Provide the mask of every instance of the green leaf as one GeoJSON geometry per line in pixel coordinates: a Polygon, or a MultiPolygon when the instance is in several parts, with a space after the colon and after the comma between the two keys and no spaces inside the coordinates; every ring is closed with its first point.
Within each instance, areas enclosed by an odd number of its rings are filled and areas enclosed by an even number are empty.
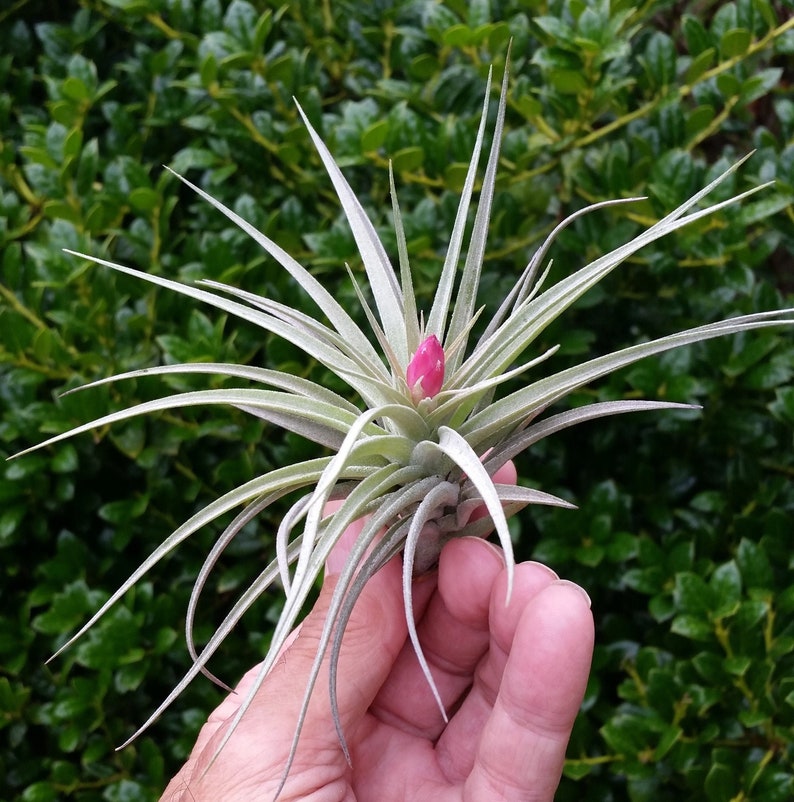
{"type": "Polygon", "coordinates": [[[762,710],[743,710],[738,713],[738,718],[742,725],[748,728],[759,728],[768,726],[770,719],[769,714],[762,710]]]}
{"type": "Polygon", "coordinates": [[[696,17],[689,15],[684,15],[681,26],[683,30],[689,52],[693,57],[697,57],[714,46],[711,36],[701,21],[696,17]]]}
{"type": "MultiPolygon", "coordinates": [[[[120,693],[128,693],[138,688],[146,677],[147,673],[147,666],[145,660],[139,660],[134,663],[120,666],[114,674],[114,687],[120,693]]],[[[100,665],[107,665],[107,661],[102,661],[100,665]]],[[[135,636],[139,637],[138,633],[134,632],[135,636]]],[[[142,650],[137,653],[143,655],[142,650]]]]}
{"type": "Polygon", "coordinates": [[[383,119],[376,122],[367,127],[361,135],[361,139],[360,143],[362,151],[375,151],[382,147],[388,135],[390,126],[388,119],[383,119]]]}
{"type": "Polygon", "coordinates": [[[622,575],[622,581],[629,587],[639,592],[650,595],[659,591],[663,585],[664,579],[664,575],[660,567],[657,566],[649,568],[631,568],[622,575]]]}
{"type": "Polygon", "coordinates": [[[770,589],[774,586],[772,567],[769,559],[760,545],[744,537],[739,544],[736,555],[736,563],[741,574],[742,581],[747,588],[770,589]]]}
{"type": "Polygon", "coordinates": [[[770,28],[774,28],[778,23],[775,10],[769,0],[756,0],[753,4],[754,10],[758,12],[765,23],[770,28]]]}
{"type": "Polygon", "coordinates": [[[619,714],[612,717],[610,721],[601,728],[600,732],[606,742],[613,751],[626,758],[631,758],[643,751],[648,743],[648,732],[645,723],[640,717],[623,714],[619,714]]]}
{"type": "Polygon", "coordinates": [[[759,600],[752,600],[748,601],[743,601],[733,619],[735,627],[740,631],[747,633],[751,632],[762,622],[769,612],[769,606],[766,602],[759,600]]]}
{"type": "Polygon", "coordinates": [[[678,610],[685,613],[703,616],[707,616],[715,607],[716,597],[714,589],[708,585],[699,575],[689,572],[682,572],[677,574],[675,578],[674,598],[678,610]]]}
{"type": "Polygon", "coordinates": [[[73,76],[69,76],[63,81],[62,90],[64,96],[71,100],[79,102],[86,100],[90,97],[90,91],[83,81],[78,78],[73,76]]]}
{"type": "Polygon", "coordinates": [[[731,98],[739,96],[741,91],[742,83],[736,75],[724,72],[717,76],[716,81],[717,87],[724,98],[731,98]]]}
{"type": "Polygon", "coordinates": [[[605,557],[606,550],[603,546],[591,543],[578,547],[574,552],[575,560],[583,565],[593,568],[599,565],[605,557]]]}
{"type": "Polygon", "coordinates": [[[695,668],[702,678],[711,684],[717,686],[724,680],[725,672],[725,661],[719,656],[713,652],[707,651],[702,651],[695,655],[692,661],[695,668]]]}
{"type": "Polygon", "coordinates": [[[736,611],[740,602],[742,590],[741,574],[736,562],[732,560],[718,567],[710,577],[709,586],[715,595],[714,614],[719,617],[729,615],[736,611]]]}
{"type": "Polygon", "coordinates": [[[576,95],[585,90],[588,85],[585,77],[580,70],[559,69],[555,69],[548,72],[547,78],[555,89],[564,94],[576,95]]]}
{"type": "Polygon", "coordinates": [[[705,778],[704,789],[707,798],[709,802],[731,802],[738,790],[736,770],[734,766],[721,763],[714,763],[710,768],[705,778]]]}
{"type": "Polygon", "coordinates": [[[770,217],[791,208],[794,203],[794,193],[783,193],[775,192],[769,196],[758,201],[748,204],[741,209],[739,217],[741,224],[747,226],[751,226],[761,222],[768,221],[770,217]]]}
{"type": "Polygon", "coordinates": [[[670,87],[675,82],[676,74],[676,53],[674,41],[666,34],[657,31],[651,36],[645,49],[644,62],[649,76],[654,86],[658,88],[670,87]]]}
{"type": "Polygon", "coordinates": [[[6,505],[2,512],[0,512],[0,547],[4,547],[10,545],[17,540],[19,536],[20,526],[25,517],[26,510],[24,505],[20,504],[18,505],[6,505]]]}
{"type": "Polygon", "coordinates": [[[151,11],[151,8],[149,0],[106,0],[107,4],[115,8],[117,8],[129,13],[145,13],[151,11]]]}
{"type": "Polygon", "coordinates": [[[703,618],[694,615],[682,614],[675,617],[671,623],[670,627],[670,631],[688,639],[697,641],[706,642],[713,640],[714,636],[713,628],[709,621],[703,618]]]}
{"type": "Polygon", "coordinates": [[[624,562],[636,557],[638,550],[638,537],[627,532],[617,532],[610,536],[609,541],[606,547],[606,554],[609,560],[613,562],[624,562]]]}
{"type": "Polygon", "coordinates": [[[468,4],[468,13],[467,20],[469,25],[473,28],[477,28],[491,22],[492,18],[491,0],[469,0],[468,4]]]}
{"type": "Polygon", "coordinates": [[[563,772],[564,776],[578,782],[590,774],[595,770],[590,761],[586,759],[567,758],[564,765],[563,772]]]}
{"type": "Polygon", "coordinates": [[[147,495],[142,495],[136,498],[123,499],[102,505],[99,510],[99,515],[107,522],[119,525],[123,525],[129,521],[139,517],[145,513],[148,507],[149,499],[147,495]]]}
{"type": "Polygon", "coordinates": [[[413,58],[410,64],[409,69],[411,76],[416,80],[422,81],[428,79],[438,71],[439,67],[437,58],[431,54],[422,54],[413,58]]]}
{"type": "Polygon", "coordinates": [[[735,656],[726,658],[724,662],[725,670],[733,676],[741,677],[745,675],[750,667],[753,665],[753,658],[746,656],[735,656]]]}
{"type": "Polygon", "coordinates": [[[680,202],[684,198],[691,194],[691,190],[695,182],[696,168],[690,154],[684,151],[675,149],[666,152],[655,164],[652,171],[652,180],[649,188],[664,206],[670,206],[680,202]]]}
{"type": "Polygon", "coordinates": [[[684,734],[683,729],[679,726],[675,725],[671,725],[665,728],[654,750],[654,760],[658,761],[665,757],[670,751],[681,739],[684,734]]]}
{"type": "Polygon", "coordinates": [[[693,58],[687,69],[685,76],[685,80],[687,84],[694,84],[714,64],[716,57],[716,49],[712,47],[708,47],[693,58]]]}
{"type": "Polygon", "coordinates": [[[564,44],[572,44],[575,38],[574,30],[567,24],[557,17],[549,16],[540,16],[533,19],[534,24],[541,28],[555,43],[564,44]]]}
{"type": "Polygon", "coordinates": [[[777,388],[775,392],[776,396],[774,401],[768,406],[772,414],[779,419],[785,421],[790,424],[794,424],[794,387],[785,387],[783,388],[777,388]]]}
{"type": "MultiPolygon", "coordinates": [[[[140,658],[145,654],[137,645],[140,641],[140,630],[131,612],[126,607],[117,607],[103,619],[102,625],[91,632],[88,636],[76,649],[76,661],[87,668],[99,669],[114,668],[126,664],[140,664],[140,658]]],[[[120,676],[115,680],[120,691],[135,674],[134,669],[131,674],[120,676]]]]}
{"type": "MultiPolygon", "coordinates": [[[[218,74],[218,62],[213,52],[207,52],[201,60],[199,71],[201,82],[204,87],[208,88],[217,80],[218,74]]],[[[181,171],[180,169],[174,166],[174,170],[181,171]]]]}
{"type": "Polygon", "coordinates": [[[20,798],[22,802],[54,802],[57,798],[56,790],[51,782],[47,781],[41,781],[28,786],[22,794],[20,798]]]}
{"type": "Polygon", "coordinates": [[[253,46],[253,35],[257,25],[258,14],[253,6],[246,0],[232,0],[227,9],[223,21],[225,29],[235,37],[239,43],[247,47],[253,46]]]}
{"type": "Polygon", "coordinates": [[[51,462],[51,469],[57,473],[71,473],[78,469],[79,463],[78,453],[72,444],[65,444],[56,450],[51,462]]]}
{"type": "Polygon", "coordinates": [[[93,93],[98,84],[97,69],[96,64],[83,56],[79,54],[75,54],[68,60],[67,69],[69,77],[77,79],[89,92],[93,93]]]}
{"type": "Polygon", "coordinates": [[[268,10],[259,17],[255,27],[252,39],[252,49],[254,53],[259,53],[264,46],[269,35],[273,28],[273,15],[272,11],[268,10]]]}
{"type": "Polygon", "coordinates": [[[415,172],[423,165],[425,158],[425,153],[423,148],[419,146],[411,146],[399,150],[392,155],[392,162],[395,172],[415,172]]]}
{"type": "Polygon", "coordinates": [[[103,799],[107,802],[138,802],[143,799],[148,798],[148,790],[139,783],[128,779],[122,779],[122,780],[109,786],[103,794],[103,799]]]}
{"type": "Polygon", "coordinates": [[[763,70],[757,71],[742,82],[740,90],[740,96],[743,103],[749,104],[758,99],[767,95],[780,85],[783,76],[783,72],[781,68],[770,68],[763,70]]]}
{"type": "Polygon", "coordinates": [[[102,599],[102,595],[95,591],[90,591],[82,579],[72,583],[54,597],[53,602],[49,609],[34,618],[32,624],[35,630],[45,634],[62,635],[75,628],[78,624],[83,622],[87,614],[95,609],[98,602],[102,599]]]}
{"type": "Polygon", "coordinates": [[[734,28],[725,32],[720,39],[720,50],[724,58],[733,58],[743,55],[749,48],[753,38],[751,31],[741,28],[734,28]]]}
{"type": "Polygon", "coordinates": [[[472,42],[474,35],[473,30],[467,25],[461,24],[457,24],[444,31],[442,40],[445,45],[451,47],[464,47],[468,45],[472,42]]]}
{"type": "Polygon", "coordinates": [[[161,200],[160,194],[156,190],[146,187],[137,187],[129,193],[129,200],[132,207],[137,211],[146,213],[152,211],[160,204],[161,200]]]}

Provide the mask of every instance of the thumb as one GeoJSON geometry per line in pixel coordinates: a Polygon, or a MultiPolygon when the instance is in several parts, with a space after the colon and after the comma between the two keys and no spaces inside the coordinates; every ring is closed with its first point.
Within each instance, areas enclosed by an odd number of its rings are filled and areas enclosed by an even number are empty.
{"type": "MultiPolygon", "coordinates": [[[[392,560],[358,589],[353,581],[344,594],[351,599],[358,595],[344,630],[337,664],[336,681],[336,698],[341,727],[346,735],[351,735],[366,713],[389,673],[408,636],[402,600],[401,571],[399,560],[392,560]]],[[[320,595],[314,607],[301,626],[296,639],[285,655],[289,664],[291,657],[301,656],[292,666],[305,666],[308,658],[313,659],[320,647],[332,599],[350,548],[358,532],[351,531],[359,524],[354,524],[329,556],[326,573],[320,595]]],[[[336,742],[336,733],[333,727],[330,696],[323,688],[329,685],[330,644],[318,682],[306,726],[312,729],[312,722],[317,722],[336,742]]],[[[336,633],[337,622],[333,622],[331,644],[336,633]]]]}
{"type": "MultiPolygon", "coordinates": [[[[226,730],[237,712],[241,695],[247,694],[261,667],[257,666],[244,677],[237,689],[213,715],[203,731],[189,763],[171,785],[183,788],[189,780],[191,790],[220,787],[232,776],[241,787],[262,782],[263,777],[280,777],[306,692],[316,656],[321,645],[325,626],[338,575],[326,577],[317,602],[283,649],[225,748],[221,760],[209,765],[226,730]],[[262,736],[272,739],[271,748],[262,754],[262,736]]],[[[342,731],[350,741],[386,677],[406,637],[406,627],[401,603],[399,562],[393,560],[368,581],[355,605],[345,630],[338,665],[338,712],[342,731]]],[[[329,657],[326,653],[303,723],[293,773],[301,764],[316,765],[318,751],[341,755],[328,692],[329,657]]],[[[196,799],[221,799],[209,793],[196,799]]]]}

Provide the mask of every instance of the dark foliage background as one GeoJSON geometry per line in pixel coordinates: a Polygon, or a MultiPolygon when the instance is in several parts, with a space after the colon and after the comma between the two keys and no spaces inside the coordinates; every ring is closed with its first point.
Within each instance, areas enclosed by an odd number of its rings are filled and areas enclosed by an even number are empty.
{"type": "MultiPolygon", "coordinates": [[[[508,121],[487,264],[485,303],[496,300],[557,220],[593,200],[643,194],[647,201],[586,217],[566,231],[552,253],[557,277],[635,235],[742,155],[756,152],[720,195],[775,179],[774,188],[640,253],[550,329],[541,349],[560,342],[556,366],[712,319],[783,306],[794,288],[794,26],[791,1],[475,0],[269,3],[264,0],[12,0],[0,9],[0,447],[3,457],[94,416],[165,392],[164,382],[132,381],[60,398],[65,389],[123,370],[172,361],[239,361],[316,374],[291,348],[203,308],[64,255],[63,247],[85,250],[178,279],[214,278],[300,305],[299,292],[252,243],[161,168],[170,164],[245,216],[326,280],[351,309],[357,305],[341,265],[359,269],[355,247],[290,98],[298,97],[390,243],[387,160],[393,160],[419,290],[427,297],[439,272],[491,64],[501,73],[509,38],[513,40],[508,121]]],[[[692,348],[643,363],[572,399],[646,397],[698,402],[703,412],[629,417],[586,426],[541,444],[519,464],[522,479],[579,502],[579,512],[529,511],[513,524],[520,555],[542,559],[589,589],[597,617],[598,644],[591,684],[574,735],[558,800],[772,802],[794,799],[794,594],[791,550],[794,527],[794,342],[790,331],[766,331],[692,348]]],[[[74,648],[47,666],[44,661],[172,529],[218,494],[269,468],[306,455],[310,447],[236,413],[212,410],[130,422],[0,466],[0,799],[30,802],[154,800],[191,746],[197,728],[221,696],[208,682],[196,683],[155,727],[126,750],[114,752],[167,692],[188,664],[180,632],[190,585],[214,532],[193,537],[74,648]]],[[[231,548],[199,613],[204,637],[272,548],[277,510],[231,548]]],[[[266,597],[229,643],[213,668],[231,681],[262,655],[280,601],[266,597]]],[[[169,387],[195,386],[175,377],[169,387]]]]}

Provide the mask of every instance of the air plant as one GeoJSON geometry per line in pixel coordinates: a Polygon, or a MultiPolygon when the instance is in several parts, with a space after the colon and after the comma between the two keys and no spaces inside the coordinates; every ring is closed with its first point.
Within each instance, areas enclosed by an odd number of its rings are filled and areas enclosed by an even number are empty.
{"type": "Polygon", "coordinates": [[[324,143],[299,107],[301,117],[334,186],[360,252],[369,287],[361,286],[347,269],[370,330],[366,334],[322,284],[275,243],[201,189],[180,179],[248,234],[308,293],[328,324],[281,303],[213,281],[188,285],[82,254],[74,255],[205,303],[287,340],[345,381],[358,398],[358,405],[310,380],[255,366],[213,363],[167,365],[129,372],[87,385],[134,377],[186,373],[213,373],[260,386],[177,393],[115,412],[44,441],[37,448],[138,415],[196,405],[228,404],[329,448],[332,454],[277,468],[222,495],[175,530],[61,649],[77,640],[156,564],[193,533],[231,510],[243,508],[212,546],[195,581],[187,610],[186,641],[194,664],[133,738],[149,726],[199,673],[211,676],[206,664],[254,601],[279,581],[287,597],[258,677],[236,717],[239,722],[292,630],[332,548],[352,521],[367,517],[338,580],[306,692],[284,778],[294,756],[307,706],[324,658],[329,652],[331,701],[340,741],[347,752],[336,708],[336,667],[346,623],[365,582],[391,558],[403,554],[403,592],[409,638],[444,717],[445,712],[418,640],[411,605],[412,577],[432,569],[446,540],[463,535],[486,536],[495,529],[511,579],[514,559],[506,518],[528,504],[574,506],[541,490],[495,483],[492,477],[503,464],[541,439],[579,423],[611,415],[651,410],[692,408],[685,404],[640,400],[605,401],[544,416],[544,412],[578,388],[645,357],[722,335],[794,322],[792,311],[758,313],[705,325],[597,357],[499,394],[502,386],[554,355],[555,348],[525,356],[544,329],[588,290],[646,245],[760,190],[761,186],[703,209],[697,204],[740,165],[736,165],[634,239],[545,289],[548,251],[560,231],[584,214],[639,198],[599,202],[572,214],[552,231],[476,340],[470,342],[479,311],[476,305],[505,117],[507,75],[505,71],[490,150],[466,249],[464,241],[488,119],[487,94],[451,237],[432,304],[423,314],[418,311],[393,175],[390,179],[399,268],[396,272],[364,211],[324,143]],[[198,600],[219,557],[240,530],[274,502],[295,491],[304,493],[285,513],[277,532],[274,558],[244,592],[201,650],[194,644],[193,627],[198,600]],[[333,515],[323,512],[330,499],[342,499],[333,515]],[[473,509],[484,506],[489,515],[470,520],[473,509]]]}

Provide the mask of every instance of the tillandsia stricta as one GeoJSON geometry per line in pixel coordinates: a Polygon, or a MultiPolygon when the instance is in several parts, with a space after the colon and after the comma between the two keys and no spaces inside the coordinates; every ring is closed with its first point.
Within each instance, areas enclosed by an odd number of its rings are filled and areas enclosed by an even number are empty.
{"type": "Polygon", "coordinates": [[[307,292],[327,323],[278,302],[210,280],[193,286],[81,254],[74,255],[198,300],[283,338],[344,380],[358,398],[357,404],[312,381],[283,372],[246,365],[211,363],[166,365],[126,373],[87,385],[134,377],[183,373],[211,373],[246,382],[246,387],[177,393],[115,412],[44,441],[37,448],[138,415],[194,405],[229,404],[328,448],[331,455],[279,467],[222,495],[175,530],[62,648],[77,640],[149,570],[193,533],[230,511],[242,508],[210,549],[193,587],[186,618],[187,647],[193,660],[190,670],[135,735],[147,728],[200,672],[209,676],[207,662],[253,602],[279,580],[287,596],[256,682],[237,713],[236,725],[276,659],[332,549],[352,521],[367,518],[337,583],[307,688],[284,777],[294,756],[306,710],[324,659],[329,658],[331,702],[340,741],[346,749],[335,701],[336,667],[346,623],[364,584],[389,560],[402,552],[404,602],[409,638],[443,715],[447,717],[418,640],[412,612],[412,577],[432,569],[444,542],[456,536],[497,534],[511,578],[514,560],[506,518],[528,504],[574,506],[543,491],[495,482],[492,477],[502,465],[543,438],[581,422],[621,413],[690,407],[685,404],[640,400],[600,402],[544,416],[544,412],[576,389],[647,356],[719,336],[794,321],[792,310],[758,313],[697,327],[600,356],[506,391],[504,385],[553,355],[555,348],[525,356],[544,329],[594,285],[646,245],[758,191],[762,186],[702,209],[698,205],[738,164],[635,238],[545,289],[548,252],[557,235],[576,218],[605,207],[640,200],[627,198],[594,204],[573,213],[553,230],[474,341],[477,301],[505,118],[507,77],[505,73],[477,204],[472,202],[489,118],[486,97],[449,244],[431,305],[420,313],[413,287],[405,236],[391,170],[390,181],[398,260],[395,271],[372,225],[331,154],[299,106],[299,112],[339,198],[360,254],[369,287],[362,287],[347,269],[370,330],[367,334],[319,281],[278,245],[198,187],[180,179],[253,238],[307,292]],[[193,641],[196,604],[221,553],[246,524],[287,493],[299,496],[283,517],[276,536],[275,556],[237,601],[201,650],[193,641]],[[470,520],[472,510],[484,505],[488,515],[470,520]],[[325,514],[327,501],[340,499],[334,514],[325,514]]]}

